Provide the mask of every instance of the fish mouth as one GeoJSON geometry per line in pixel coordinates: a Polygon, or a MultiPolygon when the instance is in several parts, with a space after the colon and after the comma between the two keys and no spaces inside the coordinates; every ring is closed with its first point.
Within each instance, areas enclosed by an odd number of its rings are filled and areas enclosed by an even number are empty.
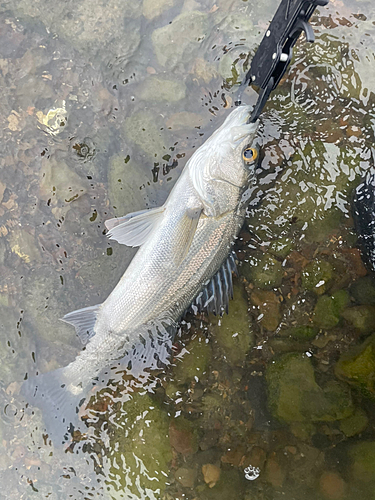
{"type": "Polygon", "coordinates": [[[230,126],[229,138],[233,145],[233,146],[237,146],[243,139],[247,138],[256,132],[258,126],[258,122],[252,123],[248,123],[253,107],[254,106],[246,105],[244,106],[240,106],[232,112],[227,119],[230,119],[230,123],[227,124],[230,126]]]}

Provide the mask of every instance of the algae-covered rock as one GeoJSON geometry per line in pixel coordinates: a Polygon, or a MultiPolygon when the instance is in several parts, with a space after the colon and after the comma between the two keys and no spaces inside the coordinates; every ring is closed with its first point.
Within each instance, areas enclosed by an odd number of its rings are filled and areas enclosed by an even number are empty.
{"type": "Polygon", "coordinates": [[[169,441],[169,420],[166,413],[159,408],[147,393],[134,393],[130,399],[124,403],[121,412],[117,425],[112,427],[111,438],[111,466],[108,480],[109,490],[112,498],[118,498],[117,493],[126,493],[131,498],[142,498],[149,500],[160,498],[165,487],[168,482],[169,466],[172,456],[172,452],[169,441]]]}
{"type": "Polygon", "coordinates": [[[267,330],[271,331],[275,331],[279,324],[281,319],[280,310],[280,301],[277,295],[273,291],[269,290],[254,290],[251,294],[251,302],[257,307],[259,311],[258,320],[267,330]]]}
{"type": "Polygon", "coordinates": [[[261,254],[253,257],[241,267],[241,274],[243,274],[249,282],[260,288],[271,288],[280,286],[282,282],[283,272],[282,263],[269,254],[261,254]]]}
{"type": "Polygon", "coordinates": [[[344,433],[346,437],[351,437],[364,431],[368,425],[369,420],[365,411],[358,407],[353,414],[349,417],[340,421],[340,425],[339,426],[340,430],[344,433]]]}
{"type": "Polygon", "coordinates": [[[293,248],[294,244],[293,240],[291,238],[287,237],[283,237],[271,242],[271,245],[270,245],[268,250],[270,254],[274,255],[275,257],[284,258],[288,255],[293,248]]]}
{"type": "MultiPolygon", "coordinates": [[[[274,187],[269,189],[260,206],[253,210],[247,222],[251,231],[264,241],[281,237],[287,237],[295,239],[298,233],[303,233],[306,239],[311,242],[320,242],[326,240],[339,226],[342,215],[342,209],[338,200],[346,199],[358,180],[358,173],[360,169],[360,160],[353,147],[346,146],[340,149],[336,144],[309,139],[302,148],[294,151],[293,156],[284,175],[277,179],[274,187]],[[333,187],[327,192],[327,185],[333,187]]],[[[294,123],[302,122],[307,126],[309,125],[305,115],[298,119],[302,107],[291,103],[290,110],[290,120],[294,123]]],[[[286,113],[285,100],[281,99],[279,103],[273,101],[273,107],[280,105],[284,118],[286,113]]],[[[316,123],[311,123],[312,129],[316,123]]]]}
{"type": "Polygon", "coordinates": [[[343,317],[356,328],[362,333],[369,333],[375,331],[375,305],[361,305],[345,309],[342,313],[342,317],[343,317]]]}
{"type": "Polygon", "coordinates": [[[171,23],[154,31],[151,37],[155,53],[159,63],[163,66],[168,66],[172,71],[179,62],[185,63],[193,58],[203,41],[208,28],[208,15],[199,11],[193,11],[191,12],[185,12],[176,17],[171,23]]]}
{"type": "Polygon", "coordinates": [[[331,329],[339,323],[341,314],[349,302],[349,293],[345,290],[340,290],[331,295],[324,295],[320,296],[315,307],[313,317],[313,321],[316,326],[326,329],[331,329]]]}
{"type": "Polygon", "coordinates": [[[173,376],[175,382],[181,385],[189,383],[196,378],[200,380],[206,372],[211,358],[211,345],[205,341],[207,339],[197,336],[190,341],[186,347],[186,351],[181,359],[177,360],[176,365],[174,369],[173,376]]]}
{"type": "Polygon", "coordinates": [[[212,329],[215,340],[223,352],[225,357],[231,365],[242,364],[249,350],[254,344],[254,335],[250,325],[248,313],[248,303],[246,295],[242,285],[234,285],[234,300],[230,302],[229,309],[229,314],[225,315],[221,318],[216,318],[212,320],[212,329]]]}
{"type": "Polygon", "coordinates": [[[204,59],[200,58],[196,58],[192,71],[198,79],[203,80],[207,85],[213,78],[217,78],[218,74],[214,66],[204,59]]]}
{"type": "Polygon", "coordinates": [[[368,397],[375,398],[375,334],[373,334],[362,344],[351,349],[346,353],[342,354],[335,366],[335,374],[340,378],[348,382],[352,385],[359,389],[368,397]]]}
{"type": "Polygon", "coordinates": [[[160,76],[151,76],[143,82],[138,91],[140,98],[146,101],[161,102],[161,101],[176,102],[185,98],[186,92],[186,85],[181,81],[174,80],[158,77],[160,76]]]}
{"type": "Polygon", "coordinates": [[[124,128],[125,134],[128,139],[135,144],[152,159],[166,151],[165,145],[167,141],[166,135],[163,129],[163,124],[156,118],[154,113],[150,113],[145,111],[139,111],[127,118],[126,117],[124,128]]]}
{"type": "Polygon", "coordinates": [[[306,341],[314,339],[318,333],[318,328],[316,327],[306,325],[306,326],[301,325],[280,331],[280,335],[283,336],[289,337],[295,340],[306,341]]]}
{"type": "Polygon", "coordinates": [[[145,18],[150,20],[155,18],[170,8],[174,5],[176,0],[143,0],[142,12],[145,18]]]}
{"type": "Polygon", "coordinates": [[[351,462],[350,469],[352,479],[358,482],[375,482],[375,441],[367,441],[363,442],[359,442],[351,446],[348,453],[351,462]]]}
{"type": "Polygon", "coordinates": [[[40,198],[47,201],[51,200],[49,203],[53,205],[58,202],[63,203],[68,203],[78,199],[80,197],[87,192],[87,188],[83,179],[62,160],[58,160],[54,157],[42,160],[42,165],[40,179],[40,198]]]}
{"type": "Polygon", "coordinates": [[[269,398],[269,406],[274,416],[280,420],[287,422],[326,422],[338,420],[349,417],[354,410],[349,387],[336,381],[329,381],[323,389],[316,383],[314,370],[310,359],[304,355],[291,353],[282,356],[268,367],[266,376],[269,398]]]}
{"type": "Polygon", "coordinates": [[[328,284],[332,278],[332,266],[329,262],[319,259],[311,262],[303,269],[302,274],[302,286],[306,289],[312,291],[318,295],[322,295],[327,289],[328,284]]]}
{"type": "Polygon", "coordinates": [[[143,188],[147,179],[137,164],[131,159],[126,162],[124,157],[120,155],[113,156],[109,162],[108,177],[108,194],[110,202],[115,211],[116,215],[122,216],[127,213],[139,210],[145,208],[145,190],[143,188]]]}
{"type": "Polygon", "coordinates": [[[353,297],[357,303],[362,304],[366,304],[375,305],[375,281],[372,275],[368,275],[358,279],[350,288],[350,292],[353,297]]]}
{"type": "Polygon", "coordinates": [[[41,257],[40,252],[36,245],[34,236],[24,229],[14,229],[9,235],[9,244],[12,252],[22,259],[26,263],[35,264],[41,261],[41,257]]]}

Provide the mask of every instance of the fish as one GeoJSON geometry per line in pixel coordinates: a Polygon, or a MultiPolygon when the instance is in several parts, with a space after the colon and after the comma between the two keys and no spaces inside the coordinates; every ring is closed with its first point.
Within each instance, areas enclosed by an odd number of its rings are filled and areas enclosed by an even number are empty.
{"type": "Polygon", "coordinates": [[[355,228],[358,238],[358,245],[361,251],[362,259],[368,269],[373,272],[375,271],[375,173],[372,171],[368,171],[365,176],[355,190],[353,199],[352,212],[355,228]]]}
{"type": "Polygon", "coordinates": [[[106,221],[107,236],[121,244],[139,248],[117,285],[103,303],[68,313],[61,319],[77,328],[76,332],[85,347],[69,365],[53,371],[32,376],[24,382],[21,392],[29,403],[42,409],[45,425],[50,436],[60,435],[62,428],[65,438],[80,407],[101,371],[126,355],[130,363],[148,364],[169,357],[164,347],[173,336],[184,313],[191,306],[194,312],[203,311],[220,314],[228,310],[228,303],[233,294],[232,276],[236,269],[233,245],[243,224],[250,193],[255,186],[257,151],[256,141],[257,123],[248,123],[252,107],[244,105],[236,108],[227,116],[223,124],[196,150],[187,163],[164,204],[160,207],[140,211],[106,221]]]}

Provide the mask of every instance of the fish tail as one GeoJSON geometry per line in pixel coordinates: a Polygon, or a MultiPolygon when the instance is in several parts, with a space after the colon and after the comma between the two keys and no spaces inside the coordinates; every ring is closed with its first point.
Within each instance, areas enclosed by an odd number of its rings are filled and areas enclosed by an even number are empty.
{"type": "Polygon", "coordinates": [[[64,444],[70,437],[73,428],[77,427],[79,407],[83,397],[82,394],[75,394],[69,390],[66,381],[66,368],[61,368],[54,371],[30,377],[23,384],[21,388],[21,394],[30,405],[40,408],[42,411],[44,421],[49,438],[56,444],[64,444]]]}

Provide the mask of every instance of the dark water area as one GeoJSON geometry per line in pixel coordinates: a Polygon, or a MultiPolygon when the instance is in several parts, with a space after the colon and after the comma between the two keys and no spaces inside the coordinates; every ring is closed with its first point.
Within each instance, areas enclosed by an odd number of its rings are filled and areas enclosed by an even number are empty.
{"type": "MultiPolygon", "coordinates": [[[[105,219],[162,204],[192,153],[222,122],[234,105],[238,85],[277,7],[274,1],[82,0],[60,2],[16,0],[0,2],[0,485],[0,499],[54,499],[272,500],[277,498],[327,500],[375,499],[375,278],[362,263],[351,213],[353,190],[374,167],[375,85],[375,6],[371,1],[333,0],[312,17],[316,44],[297,43],[292,64],[261,115],[259,185],[261,201],[251,208],[236,246],[239,272],[228,317],[188,316],[180,327],[169,366],[149,374],[130,375],[121,365],[91,397],[81,429],[65,447],[55,446],[47,436],[41,411],[26,405],[19,393],[24,378],[69,364],[83,347],[72,328],[58,320],[68,312],[105,301],[136,252],[105,238],[105,219]]],[[[242,102],[255,104],[257,93],[248,88],[242,102]]]]}

